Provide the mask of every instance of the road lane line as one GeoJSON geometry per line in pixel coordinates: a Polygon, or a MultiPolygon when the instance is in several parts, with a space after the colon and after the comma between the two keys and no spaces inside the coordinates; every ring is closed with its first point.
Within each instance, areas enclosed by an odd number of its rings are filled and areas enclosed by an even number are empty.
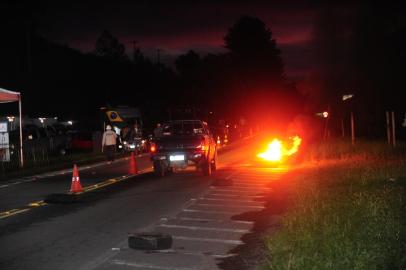
{"type": "Polygon", "coordinates": [[[254,184],[243,182],[235,182],[235,180],[232,186],[234,187],[245,188],[266,188],[267,186],[267,184],[254,184]]]}
{"type": "MultiPolygon", "coordinates": [[[[140,170],[138,174],[134,175],[128,175],[121,177],[119,177],[119,179],[114,178],[106,180],[100,183],[95,184],[91,186],[85,187],[83,192],[72,193],[68,192],[67,194],[78,195],[84,194],[84,193],[92,191],[115,183],[123,181],[129,178],[131,178],[137,175],[141,175],[144,172],[148,171],[149,167],[148,169],[140,170]]],[[[43,206],[48,205],[48,204],[41,200],[41,201],[32,202],[27,205],[27,206],[31,208],[14,209],[8,210],[1,212],[0,213],[0,219],[6,218],[14,215],[26,212],[34,208],[40,207],[43,206]]],[[[18,184],[22,182],[15,182],[17,183],[12,183],[14,184],[18,184]]]]}
{"type": "Polygon", "coordinates": [[[246,224],[251,225],[255,223],[251,221],[229,220],[231,219],[215,219],[197,218],[179,217],[180,218],[171,219],[174,220],[193,221],[202,222],[214,222],[219,223],[228,222],[235,223],[246,224]]]}
{"type": "Polygon", "coordinates": [[[220,243],[228,244],[239,245],[243,244],[245,243],[240,240],[236,240],[222,239],[202,238],[187,237],[181,236],[173,236],[173,239],[189,241],[205,242],[220,243]]]}
{"type": "Polygon", "coordinates": [[[38,207],[43,206],[48,204],[46,203],[42,200],[41,201],[33,202],[28,204],[28,206],[33,207],[38,207]]]}
{"type": "Polygon", "coordinates": [[[200,213],[215,214],[223,214],[232,216],[236,214],[236,212],[224,211],[212,211],[200,210],[188,209],[184,209],[181,211],[186,212],[200,213]]]}
{"type": "Polygon", "coordinates": [[[217,201],[229,202],[236,203],[256,203],[261,204],[261,202],[259,202],[252,200],[242,200],[234,199],[236,200],[228,199],[220,199],[208,198],[202,197],[198,199],[200,199],[200,200],[217,201]]]}
{"type": "MultiPolygon", "coordinates": [[[[250,193],[258,191],[258,189],[248,189],[248,190],[245,188],[230,188],[214,187],[210,187],[211,189],[215,189],[216,191],[231,192],[241,192],[250,193]]],[[[272,188],[261,188],[261,190],[269,190],[272,188]]]]}
{"type": "Polygon", "coordinates": [[[261,209],[265,209],[265,207],[263,206],[245,206],[247,205],[241,206],[228,206],[230,205],[225,206],[221,204],[195,204],[195,206],[201,206],[214,207],[218,207],[222,208],[220,207],[233,208],[246,208],[261,209]]]}
{"type": "Polygon", "coordinates": [[[25,208],[21,209],[14,209],[5,211],[0,213],[0,219],[6,218],[12,216],[16,215],[20,213],[26,212],[30,210],[29,208],[25,208]]]}
{"type": "Polygon", "coordinates": [[[151,264],[140,263],[121,261],[123,260],[114,260],[110,262],[111,264],[125,266],[137,268],[148,269],[167,270],[189,270],[192,268],[186,267],[188,268],[182,267],[173,267],[159,266],[151,264]]]}
{"type": "Polygon", "coordinates": [[[180,229],[184,229],[196,231],[198,230],[201,231],[212,231],[223,232],[242,233],[249,233],[250,231],[251,230],[241,229],[229,229],[214,227],[208,227],[194,226],[174,225],[165,224],[161,224],[157,226],[160,227],[171,228],[180,229]]]}
{"type": "Polygon", "coordinates": [[[209,193],[205,195],[207,196],[224,197],[246,197],[251,198],[249,197],[254,198],[262,198],[265,196],[259,195],[253,195],[243,194],[245,195],[237,194],[230,194],[226,193],[228,194],[218,193],[209,193]]]}
{"type": "Polygon", "coordinates": [[[184,250],[180,249],[171,249],[167,250],[155,250],[154,253],[173,254],[191,255],[204,256],[210,256],[216,258],[225,258],[237,256],[239,254],[234,253],[224,254],[207,254],[204,252],[185,252],[184,250]]]}

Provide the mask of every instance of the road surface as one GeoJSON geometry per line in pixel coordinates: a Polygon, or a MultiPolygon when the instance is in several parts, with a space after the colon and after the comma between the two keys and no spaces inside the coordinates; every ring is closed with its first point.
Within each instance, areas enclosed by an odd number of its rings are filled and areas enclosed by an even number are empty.
{"type": "Polygon", "coordinates": [[[80,179],[83,186],[89,191],[79,195],[77,203],[57,204],[48,204],[43,202],[45,197],[52,193],[62,193],[70,191],[71,172],[60,172],[53,176],[18,179],[11,182],[0,184],[0,269],[53,269],[162,269],[166,270],[185,269],[215,269],[222,258],[233,255],[228,252],[236,246],[242,244],[240,236],[251,231],[252,222],[232,220],[232,216],[246,212],[261,211],[263,204],[260,199],[267,190],[267,184],[284,173],[287,169],[259,166],[255,161],[255,154],[258,149],[254,139],[249,139],[219,153],[219,169],[211,176],[204,176],[192,170],[177,172],[162,178],[155,177],[151,172],[151,165],[147,156],[137,158],[137,164],[141,174],[134,176],[128,176],[129,159],[117,161],[111,164],[103,164],[93,167],[80,169],[80,179]],[[139,232],[157,232],[172,235],[173,243],[171,249],[156,251],[145,251],[128,248],[128,235],[139,232]]]}

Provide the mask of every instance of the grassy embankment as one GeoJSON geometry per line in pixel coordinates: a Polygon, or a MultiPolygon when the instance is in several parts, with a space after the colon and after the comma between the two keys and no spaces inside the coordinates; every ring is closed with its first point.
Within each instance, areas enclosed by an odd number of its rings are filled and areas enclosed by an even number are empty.
{"type": "Polygon", "coordinates": [[[336,142],[307,149],[302,167],[288,174],[275,185],[274,192],[284,194],[284,199],[288,206],[281,217],[281,229],[271,234],[266,240],[270,261],[260,269],[406,269],[406,146],[400,146],[392,150],[386,144],[366,142],[359,143],[355,146],[336,142]]]}

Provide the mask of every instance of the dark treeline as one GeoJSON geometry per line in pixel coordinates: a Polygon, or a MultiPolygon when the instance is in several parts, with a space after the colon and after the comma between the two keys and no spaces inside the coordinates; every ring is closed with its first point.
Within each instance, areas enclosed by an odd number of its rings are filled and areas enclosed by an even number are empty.
{"type": "Polygon", "coordinates": [[[344,120],[347,136],[349,132],[349,112],[355,112],[357,135],[379,137],[385,136],[385,110],[395,110],[399,128],[404,118],[404,86],[405,38],[406,28],[404,8],[393,5],[385,6],[370,4],[360,4],[345,8],[322,8],[314,28],[314,56],[315,72],[304,80],[293,84],[285,78],[284,67],[280,52],[270,30],[259,18],[245,16],[235,22],[224,35],[225,53],[201,55],[192,50],[178,57],[175,62],[176,71],[145,57],[139,48],[126,48],[113,33],[102,31],[95,43],[93,52],[85,54],[69,47],[52,42],[41,36],[35,21],[29,12],[10,13],[0,18],[1,39],[0,46],[0,87],[23,92],[24,113],[34,117],[45,116],[57,116],[99,124],[100,107],[122,105],[139,107],[147,124],[153,125],[158,121],[181,117],[186,113],[205,119],[225,119],[235,123],[243,118],[253,125],[270,124],[276,128],[286,127],[296,115],[303,114],[315,118],[314,113],[329,110],[331,118],[329,125],[332,134],[340,135],[341,119],[344,120]],[[351,100],[342,101],[343,94],[355,94],[351,100]]]}
{"type": "Polygon", "coordinates": [[[288,84],[284,76],[283,65],[280,53],[270,31],[262,21],[253,17],[243,17],[225,33],[224,45],[229,51],[222,54],[200,56],[192,50],[180,56],[175,61],[176,72],[159,63],[153,62],[142,54],[139,48],[134,47],[129,53],[121,42],[111,33],[104,30],[96,41],[93,53],[84,54],[67,46],[54,43],[46,39],[39,34],[32,20],[25,16],[25,19],[10,18],[4,30],[6,40],[1,51],[0,82],[2,87],[23,92],[24,113],[34,117],[45,116],[54,116],[91,122],[98,124],[100,107],[122,105],[135,106],[140,108],[146,121],[152,122],[181,117],[198,117],[208,120],[225,120],[238,122],[244,119],[251,123],[264,123],[278,116],[278,124],[286,125],[298,110],[294,88],[288,84]]]}
{"type": "Polygon", "coordinates": [[[319,65],[319,72],[310,79],[305,87],[314,94],[310,94],[314,106],[329,108],[336,121],[335,122],[336,133],[340,133],[340,119],[344,119],[347,135],[349,131],[349,115],[351,111],[355,114],[356,122],[356,131],[358,135],[370,137],[384,137],[386,133],[385,111],[395,111],[398,134],[405,137],[405,128],[401,126],[405,117],[406,108],[404,104],[406,93],[404,74],[404,64],[406,60],[406,47],[405,38],[406,30],[405,9],[401,4],[389,3],[364,3],[355,5],[350,9],[345,10],[335,7],[326,8],[321,11],[315,26],[315,57],[319,65]],[[345,101],[341,100],[343,94],[354,94],[353,98],[345,101]]]}

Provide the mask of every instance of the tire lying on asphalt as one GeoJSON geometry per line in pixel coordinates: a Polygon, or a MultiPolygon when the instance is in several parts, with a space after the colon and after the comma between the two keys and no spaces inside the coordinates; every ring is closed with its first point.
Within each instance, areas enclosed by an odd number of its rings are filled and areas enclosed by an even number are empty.
{"type": "Polygon", "coordinates": [[[164,234],[158,233],[138,233],[134,234],[130,234],[128,238],[128,244],[130,248],[141,250],[157,250],[170,249],[173,241],[172,236],[164,234]]]}

